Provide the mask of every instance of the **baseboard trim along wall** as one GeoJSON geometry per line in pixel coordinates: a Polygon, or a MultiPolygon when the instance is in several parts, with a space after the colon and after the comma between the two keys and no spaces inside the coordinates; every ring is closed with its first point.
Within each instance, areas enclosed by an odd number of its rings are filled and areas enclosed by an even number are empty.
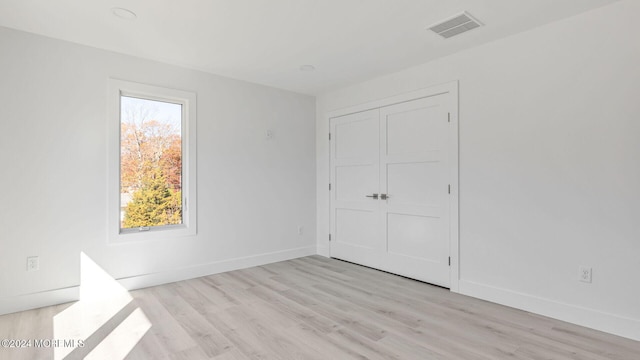
{"type": "Polygon", "coordinates": [[[38,308],[75,301],[79,300],[79,285],[70,287],[46,291],[9,297],[4,297],[0,298],[0,315],[18,312],[38,308]]]}
{"type": "Polygon", "coordinates": [[[577,306],[500,288],[465,280],[459,280],[459,293],[481,299],[556,319],[635,340],[640,342],[640,320],[577,306]]]}
{"type": "MultiPolygon", "coordinates": [[[[231,259],[172,270],[118,279],[119,283],[128,290],[132,290],[210,275],[225,272],[308,256],[317,254],[316,246],[305,247],[255,255],[231,259]]],[[[71,287],[9,297],[0,297],[0,315],[76,301],[79,299],[80,285],[71,287]]]]}
{"type": "Polygon", "coordinates": [[[128,290],[132,290],[200,277],[220,273],[273,263],[317,254],[315,246],[297,248],[231,259],[181,268],[163,272],[153,273],[118,279],[119,283],[128,290]]]}

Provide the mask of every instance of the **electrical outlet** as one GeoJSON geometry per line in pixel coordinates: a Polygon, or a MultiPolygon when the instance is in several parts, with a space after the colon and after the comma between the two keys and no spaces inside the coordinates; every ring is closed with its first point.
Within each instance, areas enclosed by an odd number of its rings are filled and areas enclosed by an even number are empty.
{"type": "Polygon", "coordinates": [[[592,268],[583,266],[579,266],[579,280],[582,282],[591,283],[592,281],[592,268]]]}
{"type": "Polygon", "coordinates": [[[35,271],[39,270],[39,258],[38,256],[34,256],[32,257],[28,257],[27,260],[27,271],[35,271]]]}
{"type": "Polygon", "coordinates": [[[303,235],[303,230],[304,230],[302,225],[299,225],[298,228],[298,235],[303,235]]]}

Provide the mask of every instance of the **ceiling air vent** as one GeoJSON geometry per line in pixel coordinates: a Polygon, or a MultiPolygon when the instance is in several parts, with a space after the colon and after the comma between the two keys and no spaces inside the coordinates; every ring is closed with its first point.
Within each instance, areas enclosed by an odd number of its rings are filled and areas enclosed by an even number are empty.
{"type": "Polygon", "coordinates": [[[482,25],[479,21],[473,18],[470,14],[464,12],[462,13],[442,22],[433,25],[428,28],[446,39],[451,37],[473,29],[478,27],[482,25]]]}

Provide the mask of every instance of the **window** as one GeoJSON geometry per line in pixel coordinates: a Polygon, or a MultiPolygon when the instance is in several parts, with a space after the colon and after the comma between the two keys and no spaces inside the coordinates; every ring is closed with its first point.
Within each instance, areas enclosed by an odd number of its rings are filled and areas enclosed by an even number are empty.
{"type": "Polygon", "coordinates": [[[194,93],[117,80],[110,80],[109,125],[110,129],[109,206],[109,231],[111,240],[143,240],[174,236],[194,235],[196,230],[195,199],[195,120],[196,98],[194,93]]]}

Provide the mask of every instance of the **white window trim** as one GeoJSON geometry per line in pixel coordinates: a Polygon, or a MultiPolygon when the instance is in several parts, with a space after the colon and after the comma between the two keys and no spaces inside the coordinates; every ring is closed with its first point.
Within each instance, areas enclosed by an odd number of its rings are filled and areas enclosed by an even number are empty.
{"type": "Polygon", "coordinates": [[[108,236],[109,242],[123,242],[156,240],[196,235],[197,231],[196,160],[196,93],[114,79],[109,79],[108,100],[108,146],[109,150],[108,159],[108,236]],[[120,224],[120,136],[121,123],[120,101],[121,95],[139,97],[155,100],[175,102],[183,105],[182,125],[183,129],[182,154],[183,174],[182,180],[183,224],[152,227],[147,231],[121,231],[120,224]]]}

